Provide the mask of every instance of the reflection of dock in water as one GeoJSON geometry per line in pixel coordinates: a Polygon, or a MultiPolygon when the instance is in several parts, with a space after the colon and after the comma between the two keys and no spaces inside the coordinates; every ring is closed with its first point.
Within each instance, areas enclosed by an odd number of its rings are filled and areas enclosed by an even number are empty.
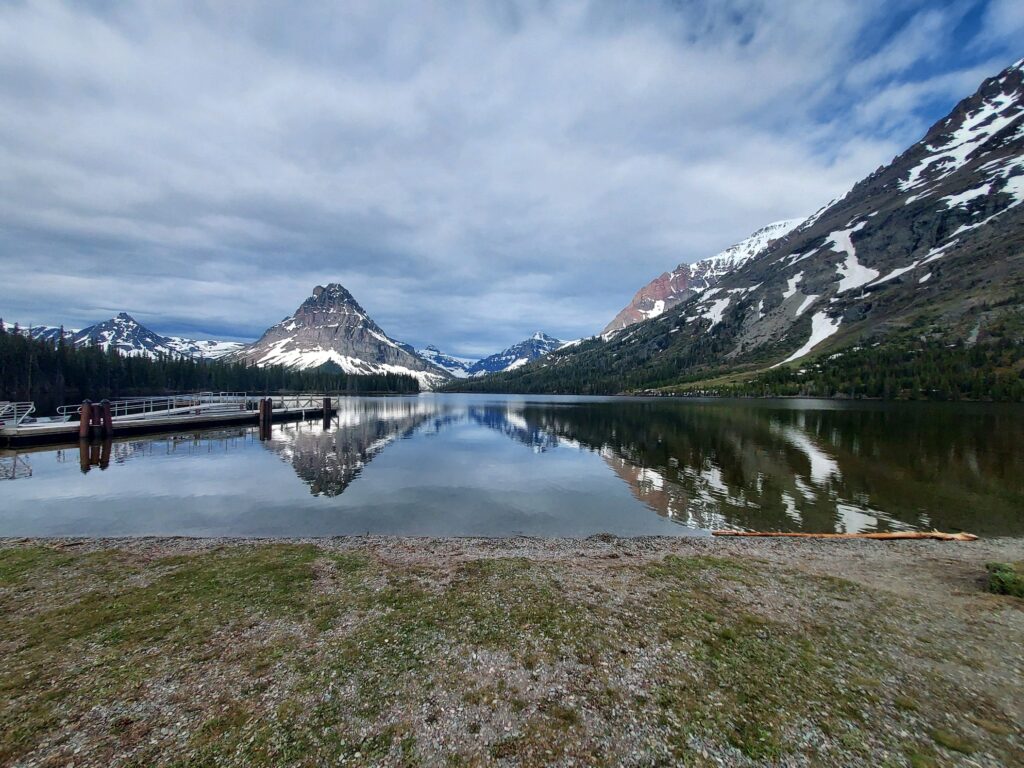
{"type": "Polygon", "coordinates": [[[26,457],[17,454],[0,456],[0,480],[10,480],[26,478],[32,476],[32,468],[26,457]]]}
{"type": "Polygon", "coordinates": [[[215,451],[226,451],[236,447],[254,432],[250,427],[225,428],[169,434],[147,439],[134,438],[108,439],[96,441],[81,441],[76,445],[62,447],[54,451],[53,446],[30,446],[17,449],[0,450],[0,480],[24,479],[32,476],[32,456],[52,453],[59,464],[77,460],[81,472],[86,473],[94,469],[105,470],[114,465],[123,464],[130,460],[155,456],[211,454],[215,451]]]}

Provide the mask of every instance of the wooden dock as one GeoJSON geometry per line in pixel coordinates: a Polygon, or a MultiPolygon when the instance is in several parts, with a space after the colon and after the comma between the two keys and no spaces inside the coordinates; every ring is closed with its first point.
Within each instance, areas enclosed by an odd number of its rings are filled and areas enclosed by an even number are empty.
{"type": "Polygon", "coordinates": [[[241,424],[256,424],[269,430],[270,423],[321,416],[326,420],[337,410],[331,396],[316,394],[294,395],[253,395],[246,393],[199,393],[186,395],[82,403],[58,407],[56,416],[36,418],[34,403],[0,401],[0,444],[10,446],[30,444],[64,443],[79,439],[89,440],[123,435],[153,433],[191,428],[241,424]]]}

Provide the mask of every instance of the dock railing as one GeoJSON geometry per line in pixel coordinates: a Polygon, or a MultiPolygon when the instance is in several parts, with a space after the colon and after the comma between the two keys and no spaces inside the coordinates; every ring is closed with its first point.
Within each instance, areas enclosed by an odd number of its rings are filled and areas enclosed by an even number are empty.
{"type": "MultiPolygon", "coordinates": [[[[185,415],[212,415],[234,413],[241,411],[255,410],[255,402],[244,392],[204,392],[191,394],[153,397],[128,398],[110,402],[111,416],[113,420],[122,423],[136,421],[150,421],[163,418],[173,418],[185,415]]],[[[65,405],[57,408],[58,416],[66,421],[79,416],[82,405],[65,405]]]]}
{"type": "Polygon", "coordinates": [[[17,427],[35,411],[35,406],[33,402],[0,401],[0,428],[13,427],[17,427]]]}

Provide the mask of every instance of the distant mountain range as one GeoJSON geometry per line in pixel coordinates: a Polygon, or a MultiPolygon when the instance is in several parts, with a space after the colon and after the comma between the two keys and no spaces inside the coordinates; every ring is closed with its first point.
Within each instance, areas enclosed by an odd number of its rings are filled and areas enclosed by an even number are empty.
{"type": "MultiPolygon", "coordinates": [[[[501,391],[615,391],[672,386],[682,381],[732,382],[794,364],[809,376],[828,377],[828,360],[884,345],[934,344],[941,349],[963,345],[983,351],[1024,342],[1024,125],[1024,59],[991,78],[932,127],[922,139],[783,236],[767,237],[763,250],[743,257],[735,268],[716,275],[714,284],[668,307],[668,299],[694,289],[691,285],[668,286],[662,299],[642,295],[609,326],[614,333],[593,338],[467,388],[501,391]]],[[[1012,377],[1021,372],[1024,361],[1010,352],[999,370],[1012,377]]],[[[971,386],[970,371],[950,372],[971,386]]]]}
{"type": "MultiPolygon", "coordinates": [[[[496,354],[477,360],[446,355],[433,345],[418,351],[409,345],[392,339],[374,322],[351,294],[340,284],[317,286],[295,312],[265,331],[257,342],[250,343],[192,339],[159,335],[123,312],[110,319],[81,330],[63,329],[66,342],[75,346],[97,346],[105,350],[113,348],[125,355],[165,356],[239,361],[258,366],[275,365],[304,369],[326,366],[351,374],[397,373],[412,376],[426,389],[436,388],[455,378],[474,377],[514,369],[559,347],[563,343],[541,332],[496,354]]],[[[19,332],[55,343],[61,335],[60,326],[19,327],[19,332]]]]}
{"type": "Polygon", "coordinates": [[[349,374],[398,373],[416,377],[424,389],[434,389],[454,379],[513,369],[558,347],[562,343],[542,333],[535,333],[531,338],[497,354],[477,361],[446,355],[432,345],[419,351],[388,336],[369,316],[348,290],[339,284],[332,283],[325,286],[318,286],[294,313],[266,331],[257,342],[231,353],[227,359],[238,360],[257,365],[282,365],[299,368],[334,366],[349,374]]]}
{"type": "MultiPolygon", "coordinates": [[[[161,336],[140,323],[127,313],[123,312],[110,319],[79,330],[63,328],[66,342],[77,347],[96,345],[105,350],[113,348],[125,355],[143,355],[154,358],[162,355],[203,359],[217,359],[244,346],[241,342],[190,339],[182,337],[161,336]]],[[[55,343],[61,337],[61,326],[18,327],[20,331],[37,339],[41,339],[55,343]]],[[[5,328],[12,329],[14,324],[5,323],[5,328]]]]}
{"type": "Polygon", "coordinates": [[[463,358],[450,355],[443,352],[435,346],[429,345],[423,349],[417,350],[417,354],[424,359],[443,369],[456,378],[465,378],[470,376],[469,370],[477,361],[470,358],[463,358]]]}

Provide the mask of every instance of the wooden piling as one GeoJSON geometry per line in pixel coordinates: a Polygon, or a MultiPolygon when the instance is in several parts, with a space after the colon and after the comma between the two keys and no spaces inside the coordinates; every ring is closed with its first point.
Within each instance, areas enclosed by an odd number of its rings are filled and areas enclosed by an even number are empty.
{"type": "Polygon", "coordinates": [[[325,430],[329,429],[332,409],[331,397],[324,397],[323,402],[323,429],[325,430]]]}
{"type": "Polygon", "coordinates": [[[102,443],[100,447],[99,466],[101,470],[107,469],[109,465],[112,451],[112,439],[108,436],[102,443]]]}
{"type": "Polygon", "coordinates": [[[110,438],[113,434],[113,427],[111,406],[108,398],[101,401],[101,433],[104,438],[110,438]]]}
{"type": "Polygon", "coordinates": [[[90,400],[86,399],[82,403],[80,410],[79,439],[88,439],[90,435],[90,429],[92,421],[92,405],[90,400]]]}

